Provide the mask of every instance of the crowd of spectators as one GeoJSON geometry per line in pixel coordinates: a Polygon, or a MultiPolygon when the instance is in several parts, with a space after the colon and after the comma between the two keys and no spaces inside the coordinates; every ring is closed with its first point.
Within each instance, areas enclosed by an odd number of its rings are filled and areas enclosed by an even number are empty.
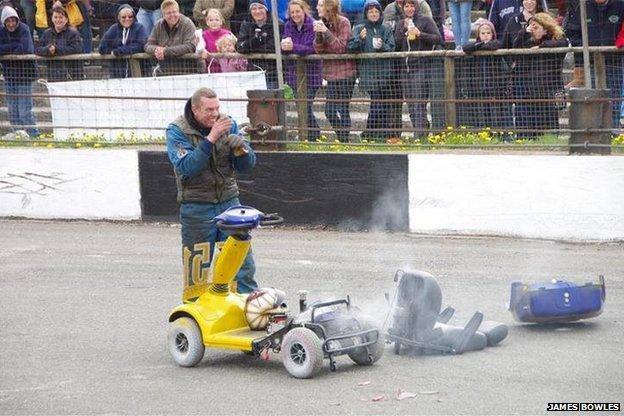
{"type": "MultiPolygon", "coordinates": [[[[265,72],[267,87],[271,89],[279,85],[275,59],[253,59],[213,57],[215,52],[274,53],[277,44],[283,55],[366,53],[380,54],[379,59],[337,60],[304,60],[306,89],[297,88],[300,81],[296,60],[284,60],[285,79],[299,98],[308,100],[308,137],[313,140],[320,136],[320,129],[311,104],[322,85],[326,85],[325,115],[340,141],[348,142],[351,123],[349,104],[356,84],[370,96],[369,114],[361,138],[382,139],[400,136],[402,127],[402,105],[406,102],[415,137],[425,136],[431,127],[427,114],[427,101],[440,98],[432,80],[441,77],[441,59],[421,56],[387,59],[381,54],[393,51],[427,51],[444,48],[445,41],[453,40],[455,49],[469,55],[477,51],[562,47],[581,45],[581,29],[578,2],[558,4],[558,14],[550,13],[545,0],[495,0],[487,3],[488,20],[471,21],[472,0],[398,0],[382,3],[375,0],[319,0],[310,5],[304,0],[278,0],[279,28],[274,29],[269,4],[264,0],[111,0],[2,0],[2,26],[0,30],[0,54],[33,54],[50,57],[92,52],[92,22],[97,21],[100,32],[99,53],[116,57],[110,63],[110,77],[121,78],[132,76],[127,56],[144,51],[153,57],[153,66],[144,60],[143,75],[174,75],[200,71],[213,73],[261,69],[265,72]],[[444,26],[447,7],[451,17],[451,32],[444,26]],[[188,62],[188,54],[195,54],[192,64],[188,62]]],[[[565,54],[531,54],[527,55],[481,55],[464,63],[471,75],[462,82],[461,95],[476,100],[465,118],[466,124],[509,131],[516,130],[524,137],[536,137],[541,130],[556,130],[559,126],[558,107],[553,100],[563,89],[562,67],[565,54]]],[[[13,126],[33,125],[31,92],[37,69],[32,61],[4,61],[3,66],[10,122],[13,126]]],[[[624,0],[589,0],[587,4],[589,46],[624,46],[624,0]]],[[[607,85],[613,97],[613,124],[619,128],[624,66],[624,54],[608,52],[605,56],[607,85]]],[[[46,62],[48,81],[83,80],[83,62],[79,60],[50,60],[46,62]]],[[[576,56],[575,82],[582,83],[581,60],[576,56]]],[[[28,128],[28,135],[38,135],[36,128],[28,128]]]]}

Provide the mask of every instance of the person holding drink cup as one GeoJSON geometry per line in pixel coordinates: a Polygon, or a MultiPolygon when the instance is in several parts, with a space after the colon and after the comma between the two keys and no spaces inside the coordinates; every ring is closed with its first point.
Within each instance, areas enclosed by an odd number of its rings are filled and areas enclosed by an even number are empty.
{"type": "MultiPolygon", "coordinates": [[[[359,59],[358,64],[358,71],[361,88],[368,92],[371,101],[365,131],[362,132],[361,139],[369,139],[373,138],[385,140],[393,136],[393,132],[389,131],[391,121],[386,116],[390,109],[390,105],[386,101],[392,97],[388,82],[387,74],[392,73],[393,63],[391,59],[359,59]]],[[[376,0],[368,0],[364,6],[364,22],[354,26],[353,33],[348,45],[348,51],[354,53],[379,53],[395,51],[395,41],[392,31],[382,24],[382,9],[380,3],[376,0]]]]}
{"type": "MultiPolygon", "coordinates": [[[[421,56],[402,59],[400,69],[403,88],[403,95],[407,103],[410,117],[414,130],[414,137],[419,138],[427,134],[427,123],[426,100],[430,95],[430,85],[434,75],[432,70],[434,66],[431,58],[421,56]]],[[[433,50],[441,41],[440,33],[433,19],[419,13],[419,4],[417,0],[405,0],[403,10],[405,18],[397,23],[394,34],[397,51],[418,51],[433,50]]]]}
{"type": "MultiPolygon", "coordinates": [[[[356,63],[352,60],[341,59],[324,61],[322,67],[322,76],[327,82],[325,112],[327,119],[335,131],[340,142],[349,142],[351,123],[349,104],[353,93],[356,76],[356,63]]],[[[346,54],[348,42],[351,34],[351,26],[349,20],[341,14],[340,0],[318,0],[317,7],[318,14],[321,20],[315,22],[313,27],[315,34],[314,45],[315,51],[319,54],[346,54]]]]}

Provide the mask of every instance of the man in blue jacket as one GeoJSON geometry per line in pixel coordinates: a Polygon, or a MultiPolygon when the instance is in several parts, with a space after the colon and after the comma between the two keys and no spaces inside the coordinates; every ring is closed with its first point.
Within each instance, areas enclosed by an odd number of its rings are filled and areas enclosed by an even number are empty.
{"type": "MultiPolygon", "coordinates": [[[[177,198],[180,203],[180,220],[182,228],[183,257],[185,276],[184,299],[195,298],[199,293],[198,288],[205,284],[216,243],[226,239],[227,235],[215,227],[213,218],[233,206],[239,205],[239,192],[236,181],[236,172],[250,172],[254,166],[256,159],[254,152],[240,134],[236,122],[226,115],[219,112],[220,102],[215,92],[207,88],[199,88],[186,104],[184,113],[169,125],[166,131],[168,156],[174,168],[177,188],[177,198]]],[[[251,293],[258,285],[254,279],[255,265],[250,251],[236,278],[238,293],[251,293]]]]}
{"type": "MultiPolygon", "coordinates": [[[[588,42],[589,46],[614,46],[616,38],[624,20],[624,0],[590,0],[586,3],[588,42]]],[[[617,129],[620,125],[620,105],[623,92],[622,88],[624,76],[624,54],[616,53],[605,53],[606,80],[607,88],[611,90],[612,104],[612,113],[613,127],[617,129]]],[[[566,34],[573,46],[582,46],[580,8],[571,9],[565,28],[566,34]]]]}
{"type": "MultiPolygon", "coordinates": [[[[21,126],[30,126],[24,128],[30,137],[36,137],[40,134],[36,126],[36,122],[32,110],[33,105],[32,92],[32,83],[36,78],[36,68],[33,60],[4,60],[0,62],[3,67],[9,117],[9,121],[14,128],[21,126]]],[[[15,9],[6,5],[2,10],[0,19],[2,23],[0,30],[0,55],[33,54],[35,49],[29,27],[21,22],[15,9]]]]}

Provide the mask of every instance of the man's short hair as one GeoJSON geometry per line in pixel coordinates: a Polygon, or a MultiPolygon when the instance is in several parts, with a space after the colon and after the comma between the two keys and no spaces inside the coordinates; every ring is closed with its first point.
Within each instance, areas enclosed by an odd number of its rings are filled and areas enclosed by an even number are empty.
{"type": "Polygon", "coordinates": [[[161,5],[160,9],[163,11],[167,8],[173,6],[175,6],[179,11],[179,5],[176,0],[164,0],[161,5]]]}
{"type": "Polygon", "coordinates": [[[192,95],[191,100],[191,104],[193,107],[197,107],[199,105],[202,98],[206,98],[210,99],[213,98],[218,98],[216,92],[213,90],[209,88],[204,87],[199,89],[192,95]]]}

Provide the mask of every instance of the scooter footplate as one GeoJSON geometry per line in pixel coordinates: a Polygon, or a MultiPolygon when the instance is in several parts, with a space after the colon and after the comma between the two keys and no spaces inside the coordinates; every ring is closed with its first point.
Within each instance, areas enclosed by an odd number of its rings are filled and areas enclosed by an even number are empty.
{"type": "Polygon", "coordinates": [[[248,328],[240,328],[234,330],[223,332],[210,336],[204,340],[204,344],[208,347],[228,349],[250,351],[252,351],[252,342],[257,339],[263,338],[266,334],[262,331],[254,331],[248,328]]]}

